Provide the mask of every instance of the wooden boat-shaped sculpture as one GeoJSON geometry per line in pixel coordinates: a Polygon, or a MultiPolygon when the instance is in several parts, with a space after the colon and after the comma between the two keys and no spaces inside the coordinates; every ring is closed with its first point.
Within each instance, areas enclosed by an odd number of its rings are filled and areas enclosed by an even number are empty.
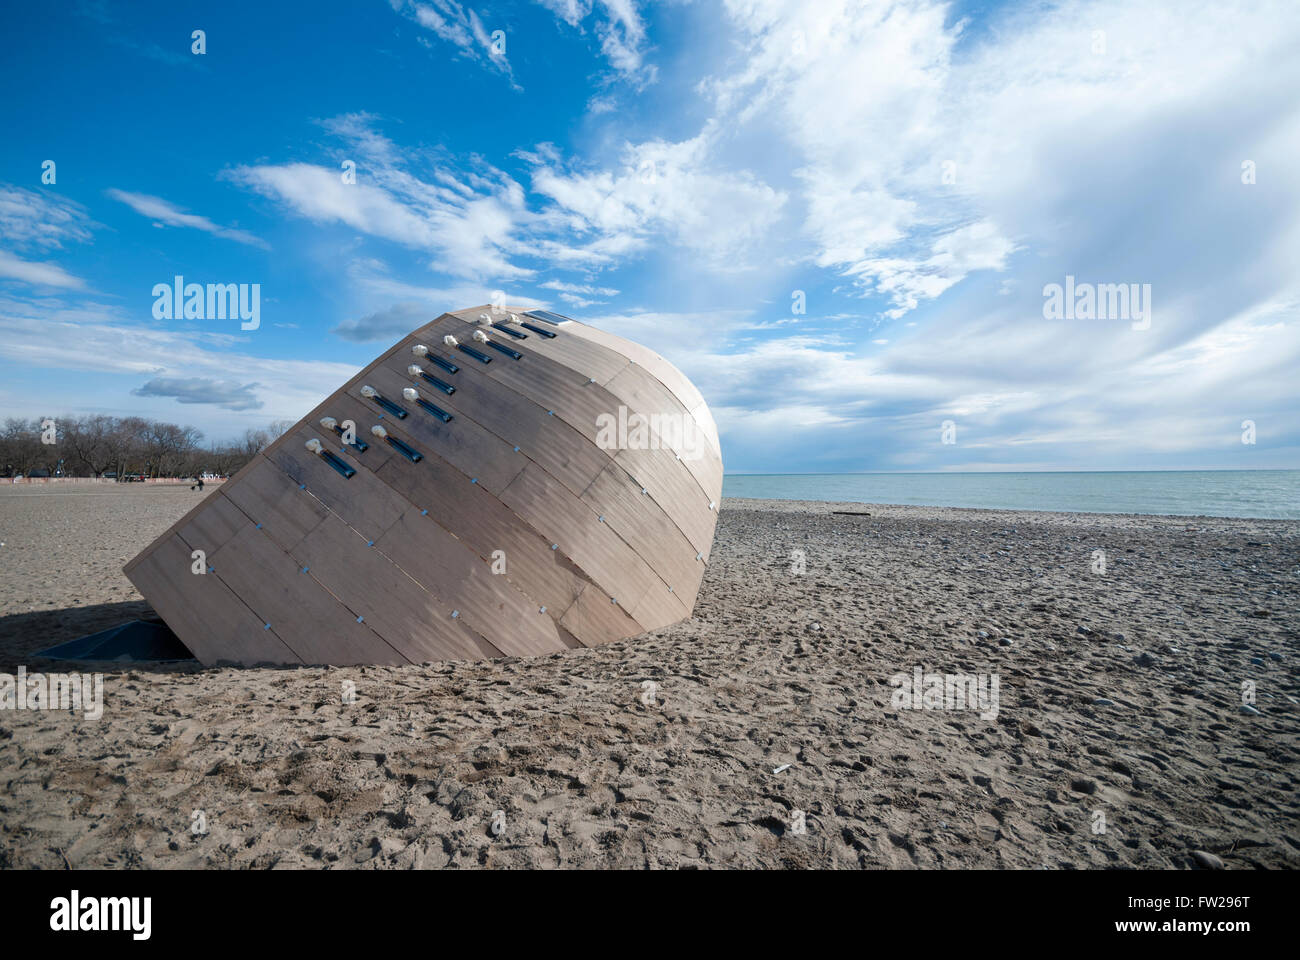
{"type": "Polygon", "coordinates": [[[126,575],[201,663],[403,664],[434,660],[539,655],[633,636],[690,617],[710,552],[721,494],[722,466],[716,428],[701,395],[681,373],[653,351],[556,313],[484,306],[441,315],[382,354],[127,564],[126,575]]]}

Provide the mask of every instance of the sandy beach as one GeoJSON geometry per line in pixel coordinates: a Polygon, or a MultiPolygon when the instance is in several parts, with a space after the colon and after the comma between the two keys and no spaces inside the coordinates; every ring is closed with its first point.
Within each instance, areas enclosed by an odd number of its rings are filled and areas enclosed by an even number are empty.
{"type": "MultiPolygon", "coordinates": [[[[1065,514],[727,499],[693,619],[636,639],[532,660],[446,662],[400,668],[203,669],[192,665],[104,667],[104,717],[7,710],[0,714],[0,867],[119,867],[1110,868],[1192,868],[1192,850],[1213,853],[1228,869],[1300,867],[1300,688],[1295,673],[1300,625],[1300,521],[1065,514]],[[997,678],[997,710],[900,708],[896,678],[920,672],[997,678]],[[1254,712],[1243,712],[1243,682],[1254,682],[1254,712]]],[[[34,657],[35,651],[150,612],[119,568],[199,499],[188,487],[2,485],[0,500],[0,671],[68,669],[34,657]]]]}

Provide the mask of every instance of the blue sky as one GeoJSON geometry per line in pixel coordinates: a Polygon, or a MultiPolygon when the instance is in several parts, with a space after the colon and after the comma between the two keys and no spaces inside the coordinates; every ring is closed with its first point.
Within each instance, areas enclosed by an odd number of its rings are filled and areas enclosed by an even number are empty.
{"type": "Polygon", "coordinates": [[[485,302],[499,289],[513,302],[544,305],[650,345],[677,364],[705,393],[720,430],[730,472],[1300,467],[1296,377],[1300,363],[1300,13],[1294,2],[861,3],[742,0],[727,3],[570,0],[462,5],[448,1],[177,4],[86,2],[15,6],[0,37],[0,124],[0,417],[102,412],[187,422],[220,440],[278,419],[296,419],[397,337],[443,311],[485,302]],[[153,288],[180,273],[190,282],[260,284],[260,328],[244,331],[237,320],[155,318],[153,288]],[[1150,321],[1045,317],[1045,285],[1077,283],[1150,285],[1150,321]],[[1242,421],[1255,422],[1256,444],[1242,444],[1242,421]],[[205,53],[192,53],[192,31],[204,30],[205,53]],[[941,443],[943,421],[954,423],[956,443],[941,443]]]}

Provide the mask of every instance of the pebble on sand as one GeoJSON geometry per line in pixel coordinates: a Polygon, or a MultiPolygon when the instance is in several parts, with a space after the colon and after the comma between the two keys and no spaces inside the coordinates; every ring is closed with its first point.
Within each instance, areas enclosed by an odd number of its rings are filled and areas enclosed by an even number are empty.
{"type": "Polygon", "coordinates": [[[1191,855],[1196,864],[1203,869],[1214,870],[1225,870],[1225,863],[1218,857],[1210,853],[1199,850],[1193,850],[1191,855]]]}
{"type": "Polygon", "coordinates": [[[1261,716],[1262,714],[1260,710],[1248,704],[1243,704],[1240,708],[1240,712],[1252,716],[1261,716]]]}

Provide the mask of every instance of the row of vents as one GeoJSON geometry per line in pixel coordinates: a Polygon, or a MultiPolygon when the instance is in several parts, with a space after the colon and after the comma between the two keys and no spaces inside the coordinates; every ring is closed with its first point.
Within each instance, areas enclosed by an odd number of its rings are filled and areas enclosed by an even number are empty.
{"type": "MultiPolygon", "coordinates": [[[[480,316],[491,328],[519,340],[528,339],[528,334],[513,329],[513,324],[549,339],[555,339],[556,333],[523,320],[515,314],[509,314],[509,322],[494,326],[486,313],[480,316]]],[[[346,479],[350,479],[357,471],[314,437],[305,444],[308,450],[321,458],[346,479]]],[[[371,434],[389,445],[411,462],[419,462],[424,456],[410,445],[389,435],[384,427],[377,424],[371,428],[371,434]]],[[[363,385],[360,390],[362,396],[372,401],[384,411],[400,420],[410,415],[407,410],[368,385],[363,385]]],[[[412,386],[403,390],[403,398],[414,403],[442,422],[449,423],[453,415],[420,396],[412,386]]],[[[409,375],[420,378],[446,395],[453,395],[457,388],[414,363],[406,368],[409,375]]],[[[412,347],[413,354],[434,364],[452,376],[461,369],[453,361],[433,353],[422,343],[412,347]]],[[[335,418],[327,416],[320,421],[321,427],[335,433],[359,453],[365,452],[370,445],[355,435],[351,440],[335,418]]],[[[474,340],[518,361],[524,355],[507,345],[491,339],[482,329],[474,331],[474,340]]],[[[454,336],[448,335],[443,338],[446,346],[453,347],[484,364],[490,363],[493,358],[474,347],[460,343],[454,336]]],[[[556,327],[572,319],[549,311],[528,311],[523,315],[556,327]]]]}

